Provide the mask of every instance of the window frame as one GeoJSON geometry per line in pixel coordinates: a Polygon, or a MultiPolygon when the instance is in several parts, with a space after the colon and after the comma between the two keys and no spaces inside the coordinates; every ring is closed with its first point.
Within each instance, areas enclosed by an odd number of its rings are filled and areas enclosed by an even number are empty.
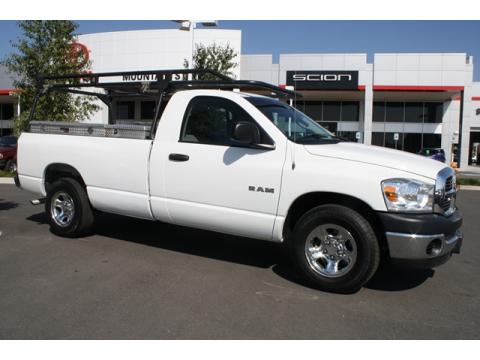
{"type": "Polygon", "coordinates": [[[228,144],[212,143],[205,143],[200,141],[196,142],[193,141],[183,140],[183,135],[186,128],[188,114],[193,102],[201,98],[218,99],[232,103],[237,106],[247,114],[252,121],[259,129],[261,136],[263,135],[266,140],[269,140],[269,142],[260,144],[265,145],[272,146],[272,149],[264,149],[267,150],[272,150],[276,148],[276,145],[274,140],[255,119],[252,115],[239,104],[232,100],[224,97],[219,96],[205,95],[198,95],[193,97],[189,100],[184,113],[178,139],[178,143],[185,143],[203,145],[218,146],[231,147],[246,148],[253,149],[262,150],[247,144],[243,144],[231,139],[228,144]]]}

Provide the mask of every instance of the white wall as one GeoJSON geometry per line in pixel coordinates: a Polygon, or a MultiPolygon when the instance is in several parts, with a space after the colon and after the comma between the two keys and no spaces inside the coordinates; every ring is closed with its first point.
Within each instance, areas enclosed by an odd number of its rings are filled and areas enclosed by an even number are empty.
{"type": "Polygon", "coordinates": [[[473,59],[468,59],[465,53],[413,54],[374,54],[375,77],[374,81],[375,85],[401,85],[424,86],[462,86],[466,83],[472,81],[471,72],[473,59]]]}
{"type": "MultiPolygon", "coordinates": [[[[184,69],[184,60],[190,58],[192,47],[192,33],[188,31],[182,31],[178,29],[159,29],[157,30],[144,30],[109,32],[80,35],[77,40],[88,48],[91,62],[91,71],[96,72],[106,72],[174,69],[184,69]]],[[[241,30],[207,29],[194,29],[194,44],[201,44],[207,46],[215,44],[224,46],[228,44],[234,49],[237,54],[238,65],[232,72],[236,78],[240,78],[241,38],[241,30]]],[[[102,102],[98,100],[99,111],[84,121],[95,123],[108,123],[108,109],[102,102]]],[[[120,77],[111,81],[122,81],[120,77]]]]}
{"type": "Polygon", "coordinates": [[[278,85],[278,65],[272,63],[272,55],[242,55],[241,60],[241,69],[240,78],[243,80],[255,80],[262,81],[276,85],[278,85]]]}
{"type": "MultiPolygon", "coordinates": [[[[80,35],[78,41],[88,47],[92,64],[92,72],[99,72],[130,71],[143,70],[172,69],[183,69],[184,60],[190,57],[192,45],[191,32],[174,29],[160,29],[158,30],[143,30],[110,32],[80,35]]],[[[214,43],[221,45],[229,44],[238,54],[238,62],[240,62],[241,50],[241,30],[207,29],[194,29],[194,44],[210,45],[214,43]]],[[[235,77],[240,77],[240,65],[234,69],[235,77]]]]}

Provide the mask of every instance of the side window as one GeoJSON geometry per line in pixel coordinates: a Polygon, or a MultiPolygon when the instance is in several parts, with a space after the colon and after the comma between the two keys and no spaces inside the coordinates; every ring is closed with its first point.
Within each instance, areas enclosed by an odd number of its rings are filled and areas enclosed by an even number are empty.
{"type": "MultiPolygon", "coordinates": [[[[186,111],[180,139],[183,142],[230,146],[235,145],[234,141],[231,138],[235,123],[240,121],[255,122],[249,114],[237,104],[227,99],[216,97],[204,96],[200,96],[192,99],[189,104],[186,111]]],[[[262,143],[268,144],[272,144],[272,141],[260,127],[262,143]]]]}

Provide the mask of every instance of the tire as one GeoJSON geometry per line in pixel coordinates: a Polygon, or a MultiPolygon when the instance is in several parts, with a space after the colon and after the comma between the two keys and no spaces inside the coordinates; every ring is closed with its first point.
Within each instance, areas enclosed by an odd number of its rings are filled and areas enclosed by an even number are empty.
{"type": "Polygon", "coordinates": [[[13,159],[9,159],[11,160],[8,160],[5,166],[4,170],[8,172],[16,172],[17,169],[15,161],[13,159]]]}
{"type": "Polygon", "coordinates": [[[75,180],[71,178],[62,178],[53,183],[48,192],[45,204],[45,210],[50,226],[51,232],[62,237],[80,237],[87,234],[90,230],[94,222],[94,215],[85,189],[75,180]]]}
{"type": "Polygon", "coordinates": [[[290,238],[287,243],[294,265],[303,277],[314,287],[321,290],[340,293],[352,293],[359,290],[374,274],[378,268],[380,257],[380,248],[374,230],[364,217],[352,209],[338,205],[322,205],[309,211],[302,216],[296,224],[290,238]]]}

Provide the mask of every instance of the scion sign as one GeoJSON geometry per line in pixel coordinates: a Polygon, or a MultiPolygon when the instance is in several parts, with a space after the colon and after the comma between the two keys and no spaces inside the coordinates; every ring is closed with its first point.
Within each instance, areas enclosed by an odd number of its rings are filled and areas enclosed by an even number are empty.
{"type": "Polygon", "coordinates": [[[287,71],[287,85],[295,87],[296,90],[308,89],[343,90],[358,90],[358,71],[287,71]]]}

